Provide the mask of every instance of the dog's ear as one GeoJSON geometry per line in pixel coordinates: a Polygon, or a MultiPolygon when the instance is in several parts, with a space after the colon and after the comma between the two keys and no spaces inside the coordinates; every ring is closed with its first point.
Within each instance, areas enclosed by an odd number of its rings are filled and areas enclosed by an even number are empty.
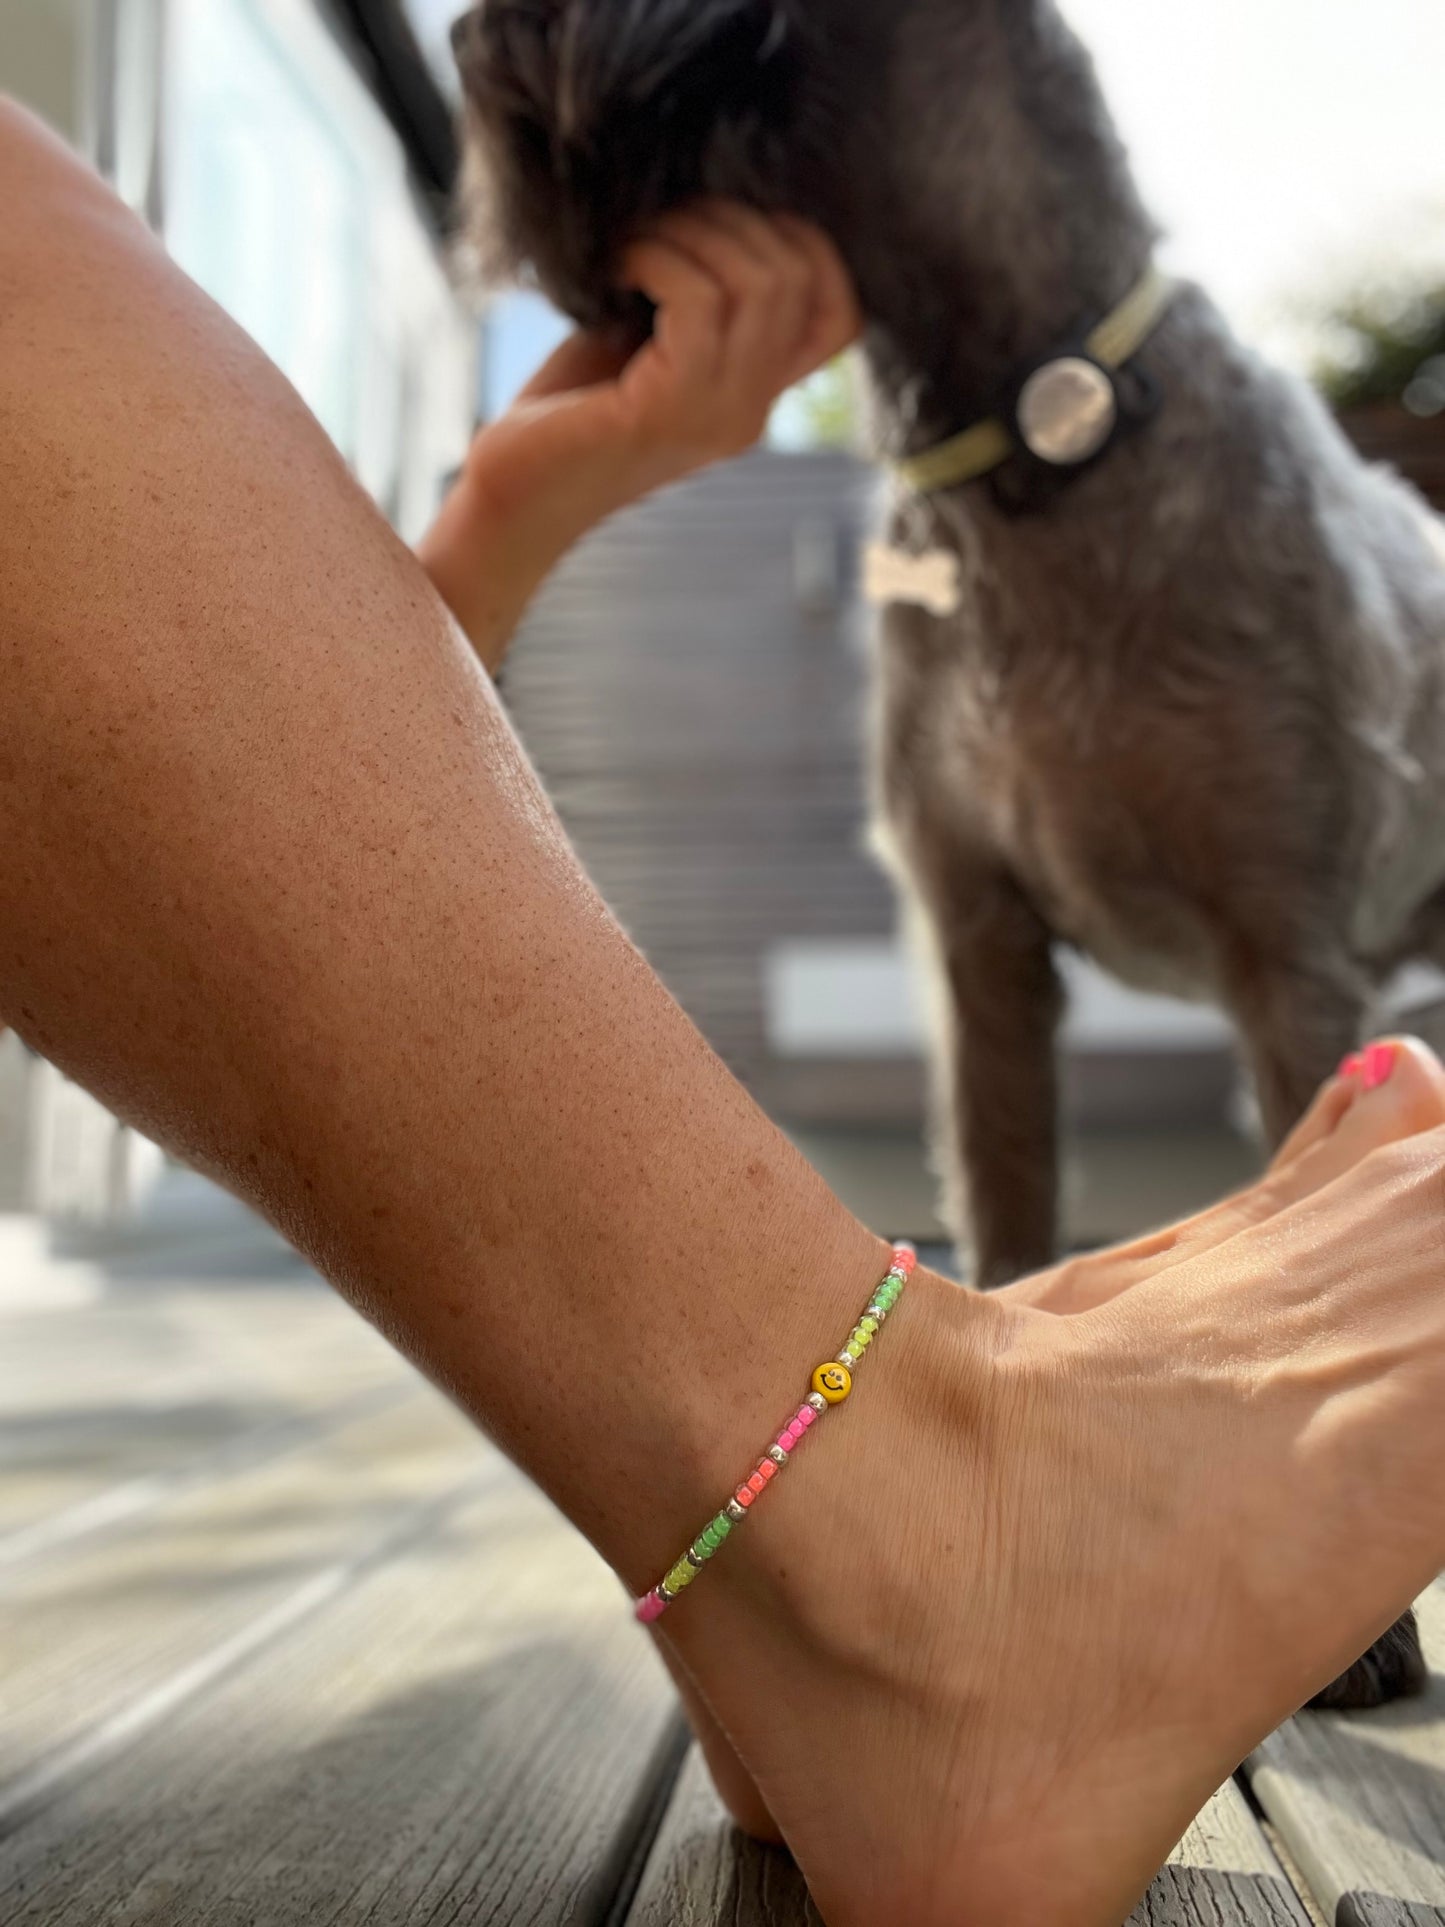
{"type": "Polygon", "coordinates": [[[454,29],[454,43],[479,144],[494,252],[511,267],[531,265],[550,294],[582,319],[595,321],[620,312],[612,281],[618,254],[629,238],[658,214],[703,194],[740,198],[762,206],[786,204],[789,131],[801,74],[792,0],[486,0],[454,29]]]}

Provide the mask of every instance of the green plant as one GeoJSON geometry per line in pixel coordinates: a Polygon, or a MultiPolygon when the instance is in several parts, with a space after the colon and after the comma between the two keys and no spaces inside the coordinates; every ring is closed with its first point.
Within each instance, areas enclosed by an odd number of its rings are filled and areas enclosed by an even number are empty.
{"type": "Polygon", "coordinates": [[[1380,403],[1400,404],[1421,416],[1445,415],[1445,287],[1444,283],[1420,289],[1364,292],[1341,304],[1327,319],[1329,344],[1314,370],[1316,382],[1338,410],[1380,403]]]}
{"type": "Polygon", "coordinates": [[[847,356],[842,356],[826,366],[802,385],[797,394],[798,405],[810,441],[815,447],[854,448],[857,444],[859,432],[856,377],[847,356]]]}

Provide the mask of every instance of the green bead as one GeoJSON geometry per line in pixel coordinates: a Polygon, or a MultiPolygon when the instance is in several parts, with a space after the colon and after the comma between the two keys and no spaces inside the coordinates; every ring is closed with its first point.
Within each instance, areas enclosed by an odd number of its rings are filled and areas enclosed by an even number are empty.
{"type": "Polygon", "coordinates": [[[724,1512],[714,1520],[712,1528],[719,1544],[728,1537],[733,1529],[733,1522],[724,1512]]]}
{"type": "Polygon", "coordinates": [[[684,1557],[668,1573],[663,1583],[669,1593],[675,1595],[691,1584],[696,1575],[696,1568],[684,1557]]]}
{"type": "Polygon", "coordinates": [[[866,1316],[860,1321],[859,1330],[871,1338],[879,1330],[879,1321],[875,1318],[866,1316]]]}

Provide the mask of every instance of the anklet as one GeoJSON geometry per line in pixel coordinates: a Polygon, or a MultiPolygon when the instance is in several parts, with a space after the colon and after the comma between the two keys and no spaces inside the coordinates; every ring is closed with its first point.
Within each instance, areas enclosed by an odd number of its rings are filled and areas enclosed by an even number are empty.
{"type": "Polygon", "coordinates": [[[916,1254],[908,1244],[894,1246],[891,1266],[836,1359],[824,1361],[812,1373],[810,1396],[786,1425],[759,1464],[656,1587],[634,1603],[635,1616],[642,1624],[653,1624],[694,1579],[743,1519],[820,1417],[850,1396],[853,1372],[898,1299],[915,1266],[916,1254]]]}

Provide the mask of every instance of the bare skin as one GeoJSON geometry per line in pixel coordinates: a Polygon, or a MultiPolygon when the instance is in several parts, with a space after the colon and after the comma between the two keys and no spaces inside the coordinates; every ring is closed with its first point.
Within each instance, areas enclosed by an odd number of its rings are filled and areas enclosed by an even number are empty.
{"type": "MultiPolygon", "coordinates": [[[[17,115],[0,113],[0,569],[0,1016],[125,1114],[256,1201],[553,1495],[636,1593],[655,1581],[851,1321],[887,1258],[730,1080],[613,925],[578,869],[473,659],[415,561],[389,535],[282,382],[90,181],[17,115]]],[[[1431,1578],[1445,1552],[1445,1307],[1435,1286],[1445,1134],[1429,1130],[1368,1154],[1266,1212],[1237,1205],[1218,1231],[1056,1283],[1075,1316],[918,1277],[865,1368],[860,1389],[662,1631],[799,1860],[832,1927],[906,1919],[915,1927],[1103,1927],[1120,1919],[1196,1808],[1259,1737],[1363,1650],[1431,1578]]]]}
{"type": "MultiPolygon", "coordinates": [[[[1187,1259],[1200,1259],[1246,1229],[1261,1226],[1355,1170],[1372,1153],[1445,1126],[1445,1072],[1426,1045],[1404,1037],[1377,1045],[1376,1077],[1388,1066],[1382,1081],[1365,1085],[1362,1061],[1329,1082],[1255,1185],[1190,1219],[1115,1248],[1066,1261],[996,1294],[993,1301],[1069,1315],[1096,1308],[1187,1259]]],[[[694,1685],[683,1678],[683,1696],[718,1791],[740,1829],[757,1838],[780,1844],[784,1837],[757,1784],[694,1685]]],[[[677,1678],[682,1670],[665,1637],[660,1642],[677,1678]]]]}
{"type": "Polygon", "coordinates": [[[841,352],[860,332],[858,303],[840,258],[825,236],[788,216],[767,220],[746,209],[712,204],[670,216],[628,252],[621,269],[628,284],[655,302],[658,318],[653,338],[637,352],[601,337],[577,334],[559,348],[502,419],[477,435],[462,476],[417,552],[420,560],[489,671],[498,669],[525,606],[540,582],[582,534],[626,504],[709,463],[740,453],[759,439],[777,396],[841,352]]]}

